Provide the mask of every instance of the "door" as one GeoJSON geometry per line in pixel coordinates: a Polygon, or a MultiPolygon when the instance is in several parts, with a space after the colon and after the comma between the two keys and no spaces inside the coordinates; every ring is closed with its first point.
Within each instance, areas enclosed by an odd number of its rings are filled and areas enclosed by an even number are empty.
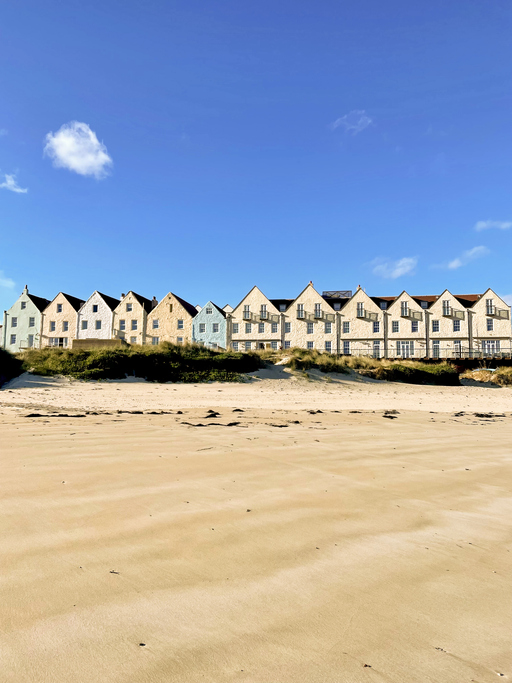
{"type": "Polygon", "coordinates": [[[413,352],[413,342],[409,341],[403,341],[401,342],[397,342],[397,346],[398,356],[405,358],[410,358],[413,352]]]}
{"type": "Polygon", "coordinates": [[[500,344],[499,340],[484,340],[482,343],[482,350],[485,355],[489,356],[493,356],[500,352],[500,344]]]}

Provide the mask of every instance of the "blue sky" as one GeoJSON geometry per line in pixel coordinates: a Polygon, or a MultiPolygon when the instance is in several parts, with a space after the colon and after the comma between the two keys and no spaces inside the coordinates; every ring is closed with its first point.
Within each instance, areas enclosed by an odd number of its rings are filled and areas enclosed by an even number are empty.
{"type": "Polygon", "coordinates": [[[419,0],[300,1],[296,0],[150,1],[25,0],[3,4],[0,13],[0,214],[0,309],[9,308],[27,283],[31,292],[51,299],[61,290],[86,299],[95,288],[116,297],[130,289],[159,299],[171,290],[193,303],[236,304],[255,283],[270,297],[295,297],[310,279],[319,290],[364,288],[373,295],[440,293],[446,286],[454,292],[481,292],[490,285],[501,295],[512,296],[511,110],[512,6],[503,0],[419,0]]]}

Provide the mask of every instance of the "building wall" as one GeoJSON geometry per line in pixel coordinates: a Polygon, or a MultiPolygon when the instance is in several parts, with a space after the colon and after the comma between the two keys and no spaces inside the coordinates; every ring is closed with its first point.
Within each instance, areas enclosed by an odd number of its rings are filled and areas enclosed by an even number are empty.
{"type": "Polygon", "coordinates": [[[230,325],[231,327],[231,346],[235,343],[239,343],[239,350],[244,350],[246,341],[250,343],[253,350],[261,347],[261,345],[269,346],[273,343],[279,348],[282,342],[282,336],[281,317],[280,313],[265,295],[255,286],[233,311],[231,315],[230,325]],[[260,315],[261,304],[267,305],[268,320],[261,320],[260,315]],[[245,320],[243,316],[244,306],[249,304],[251,315],[251,320],[245,320]],[[277,323],[277,332],[272,332],[272,322],[277,323]],[[246,323],[251,323],[251,332],[246,332],[246,323]],[[239,333],[234,332],[233,325],[239,324],[239,333]],[[264,325],[263,332],[259,332],[259,323],[264,325]]]}
{"type": "Polygon", "coordinates": [[[332,354],[337,352],[337,322],[334,310],[315,289],[310,283],[290,306],[283,319],[291,325],[291,330],[289,334],[285,334],[284,339],[290,342],[290,347],[308,348],[308,343],[312,344],[314,349],[325,352],[325,343],[330,341],[332,354]],[[322,318],[318,319],[314,317],[315,304],[321,304],[322,318]],[[297,308],[302,304],[305,316],[304,320],[297,317],[297,308]],[[326,323],[330,323],[331,330],[330,334],[325,332],[326,323]],[[308,333],[308,323],[312,331],[308,333]]]}
{"type": "Polygon", "coordinates": [[[429,355],[433,357],[433,342],[438,340],[442,357],[451,357],[455,354],[456,346],[454,342],[457,341],[461,343],[461,349],[462,353],[469,353],[469,318],[468,311],[451,293],[446,290],[434,304],[429,308],[428,314],[429,336],[430,342],[429,355]],[[462,317],[459,318],[453,316],[449,317],[443,315],[443,301],[448,301],[454,312],[462,317]],[[460,331],[454,331],[454,320],[460,320],[460,331]],[[439,321],[439,332],[433,332],[433,321],[439,321]]]}
{"type": "Polygon", "coordinates": [[[59,293],[55,298],[42,313],[42,326],[41,347],[51,346],[51,339],[56,338],[65,338],[64,347],[71,348],[72,344],[72,340],[76,338],[78,313],[65,297],[63,293],[59,293]],[[62,311],[57,313],[57,306],[62,304],[62,311]],[[51,323],[55,322],[55,331],[51,331],[51,323]],[[64,323],[68,322],[68,330],[64,331],[64,323]]]}
{"type": "Polygon", "coordinates": [[[113,316],[113,329],[112,338],[124,339],[131,344],[146,344],[146,336],[147,314],[145,309],[132,292],[129,292],[121,301],[119,305],[114,309],[113,316]],[[121,321],[125,321],[125,329],[121,330],[121,321]],[[133,331],[132,326],[133,321],[135,322],[137,329],[133,331]],[[132,311],[127,311],[127,305],[132,305],[132,311]]]}
{"type": "Polygon", "coordinates": [[[500,351],[511,351],[511,307],[507,304],[492,290],[488,290],[471,308],[472,320],[473,343],[475,351],[482,351],[482,340],[500,340],[500,351]],[[486,302],[487,299],[493,299],[493,304],[504,317],[497,315],[487,315],[486,302]],[[487,330],[487,319],[493,320],[493,330],[487,330]]]}
{"type": "Polygon", "coordinates": [[[192,322],[193,318],[172,293],[168,293],[158,304],[147,317],[146,343],[151,344],[153,338],[157,338],[159,343],[166,341],[176,344],[179,343],[190,343],[192,340],[192,322]],[[183,329],[178,329],[178,321],[183,320],[183,329]],[[155,320],[158,324],[158,328],[152,328],[155,320]]]}
{"type": "Polygon", "coordinates": [[[25,288],[20,296],[10,309],[4,312],[3,335],[2,344],[4,348],[12,353],[15,353],[30,346],[37,348],[40,346],[41,336],[41,313],[29,298],[28,292],[25,288]],[[15,343],[11,344],[11,335],[15,335],[16,338],[15,343]],[[16,327],[13,327],[13,318],[16,318],[16,327]],[[25,308],[21,308],[24,303],[25,308]],[[33,344],[29,343],[33,340],[33,344]]]}
{"type": "Polygon", "coordinates": [[[226,349],[228,345],[227,340],[227,320],[211,302],[208,302],[194,318],[192,322],[192,341],[213,348],[218,347],[226,349]],[[218,332],[213,331],[213,324],[218,324],[218,332]],[[201,332],[199,326],[205,324],[205,331],[201,332]],[[209,309],[212,313],[207,313],[209,309]]]}
{"type": "Polygon", "coordinates": [[[344,353],[344,341],[350,342],[350,355],[374,355],[374,342],[379,342],[380,355],[384,355],[385,321],[384,311],[361,289],[359,288],[340,311],[340,344],[339,353],[344,353]],[[366,314],[364,318],[357,318],[357,303],[362,303],[366,314]],[[349,322],[349,333],[343,333],[343,322],[349,322]],[[379,332],[373,332],[373,322],[379,322],[379,332]]]}
{"type": "Polygon", "coordinates": [[[427,339],[427,333],[428,315],[424,309],[409,295],[405,291],[387,308],[387,353],[388,357],[401,357],[405,355],[402,345],[399,351],[396,342],[413,341],[413,350],[408,352],[412,358],[423,358],[428,356],[427,339]],[[401,313],[402,309],[402,302],[406,302],[411,315],[408,317],[402,317],[401,313]],[[393,321],[398,322],[399,332],[393,332],[393,321]],[[413,321],[418,323],[418,332],[412,332],[413,321]]]}
{"type": "Polygon", "coordinates": [[[85,303],[80,309],[77,318],[77,339],[112,339],[112,330],[113,312],[100,295],[96,291],[85,303]],[[101,324],[101,329],[96,329],[96,323],[99,320],[101,324]],[[87,329],[82,329],[83,321],[87,321],[87,329]],[[98,312],[93,312],[93,305],[98,305],[98,312]]]}

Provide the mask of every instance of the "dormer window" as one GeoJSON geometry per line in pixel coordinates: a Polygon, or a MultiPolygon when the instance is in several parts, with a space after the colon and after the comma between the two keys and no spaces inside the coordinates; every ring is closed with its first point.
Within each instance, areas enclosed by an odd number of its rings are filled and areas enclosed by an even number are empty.
{"type": "Polygon", "coordinates": [[[339,303],[334,303],[334,310],[338,310],[337,311],[341,310],[341,304],[339,303]]]}
{"type": "Polygon", "coordinates": [[[420,304],[422,309],[427,309],[428,307],[428,302],[426,301],[421,301],[420,304]]]}
{"type": "Polygon", "coordinates": [[[282,312],[286,311],[286,305],[284,304],[280,304],[279,309],[282,312]]]}
{"type": "Polygon", "coordinates": [[[387,308],[387,303],[386,301],[382,301],[381,300],[380,305],[381,310],[386,310],[387,308]]]}

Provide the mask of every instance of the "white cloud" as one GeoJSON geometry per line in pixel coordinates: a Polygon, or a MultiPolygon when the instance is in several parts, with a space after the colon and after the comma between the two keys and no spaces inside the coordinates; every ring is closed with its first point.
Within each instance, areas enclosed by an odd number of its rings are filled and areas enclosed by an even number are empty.
{"type": "Polygon", "coordinates": [[[458,257],[454,259],[447,264],[448,269],[457,269],[461,267],[466,265],[472,261],[476,259],[484,256],[490,253],[490,251],[487,247],[483,246],[478,246],[464,252],[458,257]]]}
{"type": "Polygon", "coordinates": [[[0,183],[0,188],[5,189],[12,191],[16,193],[27,193],[29,189],[19,187],[16,180],[16,176],[14,174],[10,175],[11,174],[5,174],[5,178],[4,182],[0,183]]]}
{"type": "Polygon", "coordinates": [[[373,269],[373,274],[389,279],[394,279],[407,274],[413,274],[413,272],[416,267],[418,260],[416,257],[405,257],[395,261],[378,258],[372,261],[373,269]]]}
{"type": "Polygon", "coordinates": [[[351,112],[335,120],[331,125],[331,129],[334,130],[340,127],[344,129],[344,131],[353,135],[356,135],[372,124],[373,120],[367,115],[365,110],[352,110],[351,112]]]}
{"type": "Polygon", "coordinates": [[[15,285],[15,283],[12,279],[5,276],[3,272],[3,271],[0,270],[0,287],[9,289],[13,289],[15,285]]]}
{"type": "Polygon", "coordinates": [[[512,221],[502,221],[487,220],[483,221],[478,221],[473,228],[477,231],[481,231],[483,230],[497,228],[495,229],[506,230],[512,228],[512,221]]]}
{"type": "Polygon", "coordinates": [[[99,179],[104,178],[108,173],[113,162],[104,144],[99,141],[94,131],[85,123],[73,121],[64,125],[55,133],[50,132],[46,136],[45,141],[44,154],[51,158],[55,167],[65,168],[85,176],[93,176],[99,179]]]}
{"type": "Polygon", "coordinates": [[[501,297],[507,304],[512,306],[512,294],[508,294],[501,297]]]}

